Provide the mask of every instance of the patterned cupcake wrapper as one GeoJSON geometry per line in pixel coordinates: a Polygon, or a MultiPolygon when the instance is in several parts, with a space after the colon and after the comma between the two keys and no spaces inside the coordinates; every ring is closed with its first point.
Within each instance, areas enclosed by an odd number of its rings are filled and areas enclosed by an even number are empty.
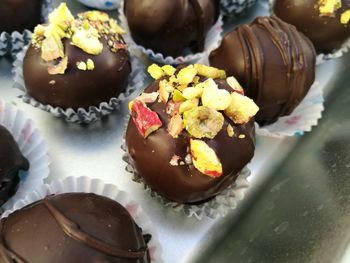
{"type": "Polygon", "coordinates": [[[110,184],[106,184],[103,180],[90,178],[91,177],[75,177],[71,176],[61,180],[56,180],[49,184],[43,184],[35,188],[36,190],[29,193],[18,201],[2,215],[2,218],[6,217],[13,212],[24,207],[25,206],[42,199],[49,195],[56,194],[76,192],[81,193],[92,193],[109,198],[119,203],[126,208],[137,224],[137,225],[141,227],[144,233],[151,234],[152,238],[148,244],[149,252],[152,262],[158,263],[162,262],[162,249],[158,238],[157,231],[148,217],[139,204],[131,200],[126,192],[120,190],[117,186],[110,184]]]}
{"type": "Polygon", "coordinates": [[[162,205],[166,207],[171,207],[175,211],[184,213],[188,218],[193,216],[200,220],[206,216],[213,219],[226,216],[229,212],[237,207],[239,201],[244,199],[245,193],[249,186],[248,177],[250,176],[251,172],[247,166],[240,172],[235,182],[226,189],[207,202],[198,205],[184,204],[171,201],[161,196],[151,189],[137,173],[127,152],[125,140],[121,148],[124,152],[123,159],[126,163],[126,171],[132,174],[132,180],[137,183],[141,184],[147,193],[158,201],[162,205]]]}
{"type": "Polygon", "coordinates": [[[219,17],[215,25],[211,28],[207,34],[205,42],[204,50],[199,53],[192,54],[185,56],[174,57],[168,56],[165,57],[162,53],[156,53],[152,50],[144,47],[135,43],[131,36],[127,21],[123,11],[124,7],[124,3],[122,2],[119,9],[119,18],[121,23],[121,27],[128,33],[123,36],[128,45],[132,53],[139,57],[142,57],[142,55],[146,55],[150,59],[158,63],[163,64],[177,65],[182,64],[189,64],[197,62],[205,57],[213,50],[217,48],[220,44],[222,39],[223,25],[222,16],[219,17]]]}
{"type": "Polygon", "coordinates": [[[13,69],[14,79],[14,87],[24,91],[20,96],[24,102],[33,106],[39,108],[52,114],[53,116],[63,118],[65,121],[80,124],[88,124],[101,119],[103,117],[110,114],[115,110],[134,92],[142,89],[145,77],[147,77],[145,73],[144,67],[137,58],[131,56],[132,71],[129,77],[129,82],[125,91],[121,93],[116,97],[111,98],[108,102],[103,102],[98,106],[91,106],[87,109],[79,108],[75,110],[71,108],[65,109],[58,107],[54,107],[50,105],[45,105],[36,100],[27,93],[23,77],[23,60],[28,47],[27,45],[21,52],[17,54],[17,58],[14,63],[13,69]]]}
{"type": "Polygon", "coordinates": [[[103,10],[113,10],[117,9],[120,5],[121,0],[78,0],[79,2],[88,7],[103,10]]]}
{"type": "Polygon", "coordinates": [[[220,0],[220,8],[223,15],[223,16],[232,17],[238,16],[246,11],[254,5],[257,1],[255,0],[220,0]]]}
{"type": "MultiPolygon", "coordinates": [[[[325,54],[322,53],[317,55],[316,60],[316,65],[319,65],[329,60],[330,60],[342,57],[343,55],[349,51],[350,47],[350,37],[348,40],[344,42],[340,48],[336,50],[331,53],[325,54]]],[[[269,0],[269,9],[271,16],[273,13],[273,6],[276,0],[269,0]]]]}
{"type": "Polygon", "coordinates": [[[30,164],[30,167],[28,171],[21,171],[19,175],[20,181],[18,189],[14,196],[11,197],[2,207],[3,209],[7,209],[30,192],[36,187],[44,183],[44,179],[48,177],[49,173],[50,157],[49,159],[48,149],[41,135],[35,126],[32,120],[26,117],[25,113],[19,110],[13,105],[6,102],[0,99],[0,125],[4,126],[12,135],[17,143],[21,152],[28,160],[30,164]]]}
{"type": "Polygon", "coordinates": [[[324,108],[323,87],[316,81],[311,87],[307,95],[306,96],[290,115],[281,117],[274,123],[266,126],[260,127],[256,123],[256,133],[259,135],[271,137],[277,137],[279,138],[289,136],[298,136],[302,135],[306,132],[310,132],[312,129],[312,127],[317,125],[319,120],[321,119],[324,108]]]}
{"type": "MultiPolygon", "coordinates": [[[[5,32],[1,32],[0,35],[0,56],[4,56],[7,55],[13,58],[15,58],[17,53],[18,53],[26,46],[30,43],[31,39],[32,32],[26,29],[22,32],[15,31],[11,33],[5,32]]],[[[42,10],[42,21],[47,22],[48,16],[48,15],[52,10],[52,0],[45,0],[43,1],[42,10]]]]}

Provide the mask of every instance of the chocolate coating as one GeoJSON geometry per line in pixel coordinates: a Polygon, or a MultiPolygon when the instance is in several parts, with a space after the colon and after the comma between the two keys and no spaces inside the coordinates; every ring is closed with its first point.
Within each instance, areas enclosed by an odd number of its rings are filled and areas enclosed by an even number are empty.
{"type": "Polygon", "coordinates": [[[342,0],[342,8],[336,11],[334,17],[320,16],[319,9],[318,0],[310,0],[306,1],[300,0],[276,0],[273,8],[274,14],[286,22],[296,26],[296,28],[307,36],[313,43],[318,54],[319,53],[330,53],[336,49],[340,48],[344,41],[350,37],[350,27],[349,23],[346,25],[340,23],[340,17],[341,13],[350,8],[350,0],[342,0]]]}
{"type": "Polygon", "coordinates": [[[36,25],[41,22],[41,18],[42,6],[43,0],[0,0],[0,32],[4,31],[9,32],[17,31],[21,32],[25,29],[33,30],[36,25]]]}
{"type": "Polygon", "coordinates": [[[115,263],[119,262],[132,263],[150,262],[146,244],[141,230],[132,219],[127,210],[118,203],[104,197],[93,194],[79,193],[68,193],[48,197],[25,207],[13,213],[9,217],[2,219],[0,224],[1,236],[0,256],[1,262],[12,262],[11,258],[20,263],[28,263],[32,262],[39,263],[51,263],[106,262],[115,263]]]}
{"type": "Polygon", "coordinates": [[[27,159],[22,155],[18,146],[13,137],[8,130],[4,127],[0,125],[0,205],[6,202],[10,197],[14,195],[17,189],[19,181],[19,170],[29,170],[29,163],[27,159]]]}
{"type": "Polygon", "coordinates": [[[315,75],[315,50],[310,40],[296,30],[294,26],[288,24],[274,16],[272,17],[258,17],[250,24],[240,26],[225,36],[219,48],[211,52],[210,57],[210,64],[215,67],[225,69],[227,74],[235,76],[242,85],[247,95],[253,99],[260,109],[255,119],[261,124],[266,124],[276,121],[278,117],[290,114],[305,96],[314,81],[315,75]]]}
{"type": "MultiPolygon", "coordinates": [[[[137,171],[138,175],[142,177],[147,185],[156,192],[170,200],[182,203],[189,203],[202,202],[216,195],[225,189],[236,180],[237,175],[252,158],[255,150],[255,129],[253,120],[244,125],[236,125],[229,119],[225,116],[223,128],[213,139],[203,139],[216,153],[222,164],[223,170],[223,174],[219,177],[215,178],[202,174],[192,165],[185,165],[173,166],[169,163],[175,153],[184,160],[189,146],[190,138],[188,133],[184,131],[175,139],[169,135],[167,128],[170,118],[166,111],[166,104],[158,102],[146,105],[152,110],[156,112],[163,123],[162,127],[145,139],[141,136],[132,120],[129,121],[126,133],[126,142],[129,154],[137,171]],[[236,136],[230,138],[226,132],[228,123],[232,125],[236,136]],[[236,137],[242,133],[246,136],[243,140],[236,137]]],[[[155,81],[144,91],[150,93],[158,90],[159,81],[155,81]]],[[[219,88],[233,91],[224,80],[215,80],[218,84],[219,88]]]]}
{"type": "Polygon", "coordinates": [[[128,82],[128,77],[131,70],[131,65],[129,59],[129,55],[126,49],[120,49],[114,54],[107,45],[105,38],[100,38],[104,46],[102,53],[95,56],[87,54],[82,50],[70,44],[71,39],[64,39],[63,41],[66,55],[68,56],[68,66],[64,74],[50,75],[47,69],[49,64],[41,59],[41,50],[31,45],[28,50],[24,58],[23,67],[23,74],[26,87],[29,95],[42,103],[60,107],[65,109],[70,108],[76,109],[81,107],[86,109],[90,106],[97,106],[103,102],[107,102],[113,97],[117,96],[126,89],[128,82]],[[92,59],[96,67],[90,71],[82,71],[77,68],[76,63],[80,61],[87,61],[88,58],[92,59]]]}
{"type": "Polygon", "coordinates": [[[203,51],[206,34],[218,18],[219,4],[219,0],[176,0],[168,1],[146,0],[126,0],[124,3],[124,12],[134,41],[138,44],[167,56],[171,56],[175,57],[184,54],[184,50],[188,48],[194,53],[203,51]]]}

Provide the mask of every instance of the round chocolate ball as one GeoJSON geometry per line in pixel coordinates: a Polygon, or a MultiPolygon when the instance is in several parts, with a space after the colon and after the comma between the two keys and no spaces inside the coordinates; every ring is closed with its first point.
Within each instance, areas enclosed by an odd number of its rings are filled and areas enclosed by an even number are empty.
{"type": "Polygon", "coordinates": [[[282,21],[278,18],[273,16],[271,17],[258,17],[250,24],[243,25],[239,26],[225,36],[220,46],[215,50],[211,52],[209,59],[212,66],[225,69],[228,74],[235,76],[242,85],[247,95],[254,100],[260,109],[255,119],[262,125],[274,122],[281,116],[289,115],[301,101],[304,98],[314,81],[315,75],[315,51],[311,41],[301,33],[297,31],[295,27],[282,21]]]}
{"type": "Polygon", "coordinates": [[[18,146],[13,137],[8,130],[4,127],[0,125],[0,205],[4,204],[10,197],[14,195],[18,187],[19,179],[19,173],[22,169],[25,171],[29,169],[29,163],[27,159],[22,155],[18,146]]]}
{"type": "Polygon", "coordinates": [[[136,43],[144,47],[160,53],[166,56],[177,56],[184,55],[187,49],[194,53],[203,51],[206,35],[209,30],[217,20],[219,11],[219,0],[176,0],[168,1],[146,0],[126,0],[124,3],[124,11],[130,31],[132,37],[136,43]]]}
{"type": "Polygon", "coordinates": [[[24,262],[49,263],[104,262],[136,262],[150,262],[146,241],[150,236],[142,236],[142,231],[136,224],[125,208],[118,203],[105,197],[93,194],[79,193],[67,193],[47,197],[14,212],[0,221],[1,235],[0,258],[2,262],[24,262]]]}
{"type": "Polygon", "coordinates": [[[273,9],[274,14],[284,21],[293,25],[301,32],[305,34],[313,43],[318,54],[323,53],[327,54],[340,48],[343,43],[350,37],[350,23],[342,24],[340,18],[342,13],[350,9],[350,0],[341,0],[342,7],[334,12],[333,14],[327,15],[321,15],[319,8],[320,7],[319,0],[310,0],[306,1],[294,0],[276,0],[273,9]]]}
{"type": "Polygon", "coordinates": [[[32,30],[41,20],[42,8],[43,0],[29,0],[31,1],[23,0],[2,0],[0,3],[0,32],[4,31],[9,32],[17,31],[21,32],[25,29],[32,30]]]}

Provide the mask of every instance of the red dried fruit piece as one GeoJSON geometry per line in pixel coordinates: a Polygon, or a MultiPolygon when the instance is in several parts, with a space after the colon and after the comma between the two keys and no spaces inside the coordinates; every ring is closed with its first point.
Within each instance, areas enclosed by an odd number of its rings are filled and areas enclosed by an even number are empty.
{"type": "Polygon", "coordinates": [[[137,100],[132,103],[131,110],[131,116],[138,130],[143,137],[146,138],[153,132],[159,129],[162,125],[162,123],[157,114],[157,113],[149,109],[145,104],[137,100]]]}

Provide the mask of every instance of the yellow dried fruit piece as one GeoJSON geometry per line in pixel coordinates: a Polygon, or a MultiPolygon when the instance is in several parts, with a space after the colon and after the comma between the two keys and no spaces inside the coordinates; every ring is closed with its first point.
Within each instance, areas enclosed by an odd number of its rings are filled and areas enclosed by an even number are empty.
{"type": "Polygon", "coordinates": [[[213,139],[222,128],[224,123],[224,116],[219,112],[211,108],[203,106],[192,108],[192,109],[184,112],[183,117],[185,127],[188,132],[192,137],[199,138],[208,138],[213,139]]]}
{"type": "Polygon", "coordinates": [[[176,89],[175,89],[173,93],[173,97],[172,98],[174,102],[181,102],[186,100],[184,96],[182,95],[181,91],[180,91],[176,89]]]}
{"type": "Polygon", "coordinates": [[[341,0],[319,0],[319,11],[321,16],[333,16],[336,10],[340,8],[341,6],[341,0]]]}
{"type": "Polygon", "coordinates": [[[185,100],[186,99],[201,98],[203,91],[203,85],[199,85],[199,84],[193,87],[191,87],[185,88],[182,92],[184,98],[185,96],[185,100]]]}
{"type": "Polygon", "coordinates": [[[233,90],[243,95],[244,95],[244,91],[242,87],[239,83],[235,77],[231,76],[227,78],[226,81],[233,90]]]}
{"type": "Polygon", "coordinates": [[[348,10],[344,12],[341,14],[341,16],[340,20],[342,24],[347,24],[349,22],[350,18],[350,10],[348,10]]]}
{"type": "Polygon", "coordinates": [[[93,30],[87,30],[82,29],[75,31],[72,37],[72,44],[78,47],[87,53],[93,55],[97,55],[101,53],[103,49],[103,44],[100,42],[98,37],[93,30]]]}
{"type": "Polygon", "coordinates": [[[66,30],[71,24],[74,20],[74,17],[68,8],[66,4],[67,3],[61,3],[60,6],[55,9],[54,10],[54,11],[49,14],[49,23],[52,24],[59,26],[61,29],[66,30]]]}
{"type": "Polygon", "coordinates": [[[96,21],[105,22],[109,20],[109,18],[108,14],[103,12],[94,10],[95,11],[88,11],[81,14],[86,18],[91,21],[96,21]]]}
{"type": "Polygon", "coordinates": [[[255,116],[259,109],[259,107],[255,104],[253,100],[247,97],[235,92],[234,91],[231,95],[231,103],[229,107],[225,110],[225,114],[235,123],[238,124],[242,124],[246,123],[254,116],[255,116]]]}
{"type": "Polygon", "coordinates": [[[63,58],[64,56],[64,50],[63,45],[60,39],[55,38],[53,35],[51,35],[43,40],[41,48],[41,58],[45,61],[52,61],[59,58],[63,58]]]}
{"type": "Polygon", "coordinates": [[[173,66],[169,65],[166,65],[162,66],[162,69],[166,75],[170,76],[174,75],[174,74],[176,70],[173,66]]]}
{"type": "Polygon", "coordinates": [[[223,172],[221,163],[214,150],[207,144],[204,141],[192,139],[190,141],[190,149],[192,158],[192,162],[195,168],[202,173],[211,177],[217,177],[221,176],[223,172]]]}
{"type": "Polygon", "coordinates": [[[197,71],[194,67],[193,65],[190,65],[186,67],[181,69],[177,75],[177,80],[180,85],[187,84],[187,85],[192,82],[197,73],[197,71]]]}
{"type": "Polygon", "coordinates": [[[181,115],[177,113],[172,116],[168,125],[168,131],[169,133],[173,138],[177,138],[179,134],[183,131],[184,127],[183,121],[181,115]]]}
{"type": "Polygon", "coordinates": [[[198,106],[199,102],[199,99],[195,98],[193,99],[187,100],[182,103],[181,104],[179,108],[179,113],[181,114],[194,108],[198,106]]]}
{"type": "Polygon", "coordinates": [[[227,129],[227,133],[229,137],[233,137],[235,133],[234,134],[234,130],[232,126],[233,125],[228,124],[227,129]]]}
{"type": "Polygon", "coordinates": [[[204,77],[216,79],[217,78],[226,78],[226,74],[224,70],[217,69],[217,68],[204,65],[200,64],[195,64],[194,66],[197,71],[197,74],[204,77]]]}
{"type": "Polygon", "coordinates": [[[63,74],[64,74],[66,69],[67,69],[68,61],[68,57],[64,57],[57,65],[50,65],[48,68],[48,72],[50,75],[63,74]]]}
{"type": "Polygon", "coordinates": [[[94,63],[92,59],[87,59],[86,66],[87,66],[87,70],[93,70],[95,67],[94,63]]]}
{"type": "Polygon", "coordinates": [[[160,68],[157,64],[153,64],[149,66],[147,70],[149,74],[150,74],[152,78],[157,80],[158,79],[159,79],[164,76],[164,73],[161,67],[160,68]]]}
{"type": "Polygon", "coordinates": [[[225,110],[231,103],[231,98],[230,94],[227,90],[221,89],[219,89],[217,85],[214,81],[214,80],[210,78],[203,83],[207,83],[204,87],[201,99],[202,101],[203,106],[204,106],[217,110],[225,110]]]}
{"type": "Polygon", "coordinates": [[[77,68],[80,70],[86,71],[87,70],[87,66],[85,62],[84,61],[80,61],[76,63],[77,68]]]}

